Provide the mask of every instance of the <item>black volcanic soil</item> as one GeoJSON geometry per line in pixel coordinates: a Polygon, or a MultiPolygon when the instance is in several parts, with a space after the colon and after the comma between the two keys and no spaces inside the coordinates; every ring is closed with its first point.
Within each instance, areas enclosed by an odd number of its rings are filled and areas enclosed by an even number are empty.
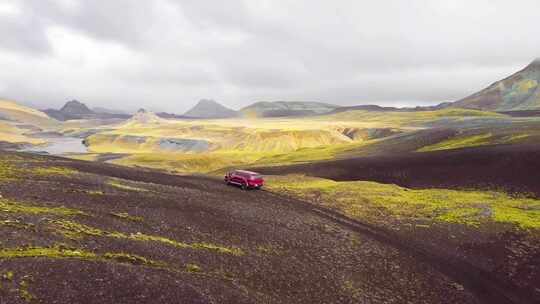
{"type": "MultiPolygon", "coordinates": [[[[453,150],[419,153],[399,153],[314,163],[251,169],[268,175],[305,174],[339,181],[364,180],[395,184],[409,188],[422,189],[430,188],[499,190],[518,195],[525,195],[536,198],[540,198],[540,145],[500,145],[453,150]]],[[[521,231],[509,225],[490,223],[480,227],[469,227],[457,224],[430,222],[401,221],[393,219],[379,219],[372,224],[380,228],[394,231],[397,239],[406,240],[440,256],[457,257],[498,278],[503,282],[510,282],[515,286],[522,286],[523,290],[531,292],[530,298],[536,303],[540,303],[540,234],[536,231],[521,231]]]]}
{"type": "Polygon", "coordinates": [[[59,215],[8,210],[0,207],[0,272],[0,303],[535,303],[535,298],[521,288],[482,271],[474,265],[460,262],[460,256],[444,256],[412,245],[388,232],[364,225],[327,210],[316,209],[308,204],[263,191],[244,191],[224,185],[220,180],[203,177],[177,176],[110,165],[19,153],[0,152],[0,164],[18,174],[5,180],[0,173],[0,200],[15,202],[26,206],[63,207],[84,211],[84,215],[59,215]],[[64,248],[104,256],[109,253],[124,253],[167,265],[158,267],[141,262],[141,258],[116,260],[39,257],[16,258],[5,255],[6,249],[18,249],[21,253],[31,247],[64,248]],[[240,249],[244,254],[233,255],[211,250],[175,247],[166,242],[144,241],[113,237],[119,234],[135,236],[143,234],[191,244],[204,243],[240,249]],[[50,223],[59,220],[66,220],[111,232],[104,236],[92,230],[80,237],[71,237],[58,233],[50,223]],[[198,265],[198,271],[186,271],[187,264],[198,265]],[[127,212],[132,219],[113,216],[127,212]],[[57,168],[66,168],[77,172],[68,174],[57,168]]]}
{"type": "Polygon", "coordinates": [[[536,197],[540,197],[540,144],[531,145],[508,145],[490,146],[430,152],[403,153],[378,156],[360,157],[340,160],[252,169],[265,174],[303,174],[341,181],[354,180],[366,180],[384,183],[391,183],[410,188],[486,189],[491,190],[500,190],[511,193],[529,194],[536,197]]]}

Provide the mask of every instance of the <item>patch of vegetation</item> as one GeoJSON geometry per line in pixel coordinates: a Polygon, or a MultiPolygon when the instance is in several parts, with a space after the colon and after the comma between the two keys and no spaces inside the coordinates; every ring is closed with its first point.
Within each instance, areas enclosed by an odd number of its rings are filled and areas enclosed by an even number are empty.
{"type": "Polygon", "coordinates": [[[13,179],[17,176],[17,172],[16,167],[11,164],[3,158],[1,159],[0,160],[0,181],[13,179]]]}
{"type": "Polygon", "coordinates": [[[90,259],[96,259],[97,255],[91,252],[75,249],[69,249],[62,247],[59,246],[55,247],[25,247],[10,249],[0,249],[0,259],[32,258],[43,258],[60,259],[67,258],[90,259]]]}
{"type": "Polygon", "coordinates": [[[12,281],[14,277],[14,272],[10,271],[8,271],[6,272],[1,275],[1,279],[7,281],[12,281]]]}
{"type": "Polygon", "coordinates": [[[104,253],[103,258],[121,263],[136,265],[153,266],[165,266],[165,264],[163,263],[154,261],[141,256],[132,254],[124,253],[104,253]]]}
{"type": "Polygon", "coordinates": [[[418,150],[418,152],[425,152],[442,150],[455,149],[469,147],[473,147],[491,144],[491,141],[493,136],[490,132],[486,134],[483,134],[465,137],[459,137],[446,140],[432,145],[426,146],[418,150]]]}
{"type": "Polygon", "coordinates": [[[15,219],[7,219],[5,220],[0,220],[0,226],[11,227],[11,228],[20,229],[31,229],[35,228],[35,225],[27,223],[25,223],[19,220],[15,219]]]}
{"type": "MultiPolygon", "coordinates": [[[[96,260],[99,261],[112,261],[120,263],[156,267],[163,267],[167,265],[162,262],[154,261],[138,255],[125,253],[113,253],[109,252],[102,255],[80,249],[69,248],[57,245],[52,247],[26,247],[10,249],[0,249],[0,259],[33,258],[66,259],[96,260]]],[[[5,275],[10,281],[13,277],[13,273],[5,275]]]]}
{"type": "Polygon", "coordinates": [[[116,180],[112,180],[107,183],[107,184],[113,187],[124,190],[141,192],[145,192],[149,191],[149,190],[142,188],[130,186],[122,183],[116,180]]]}
{"type": "Polygon", "coordinates": [[[127,213],[123,212],[119,212],[121,213],[111,213],[113,216],[118,218],[135,222],[143,222],[144,220],[144,218],[137,216],[132,216],[127,213]]]}
{"type": "Polygon", "coordinates": [[[430,145],[418,149],[417,152],[426,152],[442,150],[456,149],[500,144],[513,144],[525,141],[525,140],[531,136],[530,134],[522,134],[518,133],[512,134],[502,134],[484,133],[482,134],[468,135],[455,137],[430,145]]]}
{"type": "Polygon", "coordinates": [[[71,239],[80,239],[87,236],[102,237],[106,237],[145,242],[157,242],[179,248],[212,251],[222,254],[227,254],[239,256],[245,254],[240,248],[231,248],[205,243],[192,243],[190,244],[169,239],[164,237],[148,235],[140,233],[131,234],[127,234],[115,231],[111,232],[92,227],[75,222],[63,219],[51,221],[53,229],[65,237],[71,239]]]}
{"type": "Polygon", "coordinates": [[[51,214],[61,216],[65,216],[84,215],[85,213],[79,210],[62,207],[48,207],[31,205],[2,198],[0,198],[0,212],[14,213],[33,214],[51,214]]]}
{"type": "Polygon", "coordinates": [[[325,179],[301,176],[268,177],[268,188],[272,191],[284,193],[319,204],[338,209],[350,216],[375,221],[382,220],[386,216],[390,216],[398,220],[427,220],[460,223],[470,225],[479,225],[484,221],[494,221],[514,224],[523,229],[540,229],[540,200],[516,197],[512,197],[504,193],[485,191],[470,191],[439,189],[433,189],[413,190],[395,185],[361,181],[345,182],[337,182],[325,179]]]}
{"type": "Polygon", "coordinates": [[[40,176],[49,176],[54,175],[67,176],[65,177],[71,176],[77,173],[78,172],[74,170],[69,168],[59,167],[38,167],[31,170],[32,174],[40,176]]]}
{"type": "Polygon", "coordinates": [[[191,263],[186,265],[186,271],[192,273],[196,273],[201,272],[201,267],[195,264],[194,264],[191,263]]]}
{"type": "Polygon", "coordinates": [[[106,194],[102,191],[96,190],[90,190],[85,192],[88,194],[91,195],[102,195],[106,194]]]}

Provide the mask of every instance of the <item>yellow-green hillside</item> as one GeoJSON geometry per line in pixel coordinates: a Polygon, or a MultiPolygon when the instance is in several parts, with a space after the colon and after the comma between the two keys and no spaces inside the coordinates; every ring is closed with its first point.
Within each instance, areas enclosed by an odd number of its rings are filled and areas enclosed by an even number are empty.
{"type": "Polygon", "coordinates": [[[381,112],[353,111],[322,116],[251,119],[247,118],[225,119],[186,120],[169,120],[158,118],[150,112],[145,112],[122,124],[109,126],[107,130],[90,136],[86,141],[92,153],[115,153],[130,154],[125,158],[114,162],[129,165],[137,165],[155,167],[184,172],[207,172],[230,166],[247,165],[264,165],[283,164],[331,159],[371,144],[381,142],[396,134],[430,128],[429,124],[439,121],[456,122],[469,118],[482,120],[507,119],[504,115],[473,110],[447,109],[447,110],[415,112],[381,112]]]}
{"type": "Polygon", "coordinates": [[[42,128],[53,127],[59,124],[44,113],[40,111],[24,106],[12,101],[0,100],[0,118],[5,120],[32,125],[42,128]]]}
{"type": "Polygon", "coordinates": [[[337,209],[350,216],[372,222],[386,221],[389,217],[396,220],[430,222],[440,221],[461,223],[469,225],[479,225],[491,221],[513,224],[523,229],[540,229],[540,200],[526,198],[512,197],[504,193],[483,191],[466,191],[439,189],[414,190],[394,185],[363,181],[340,182],[319,178],[294,175],[290,176],[274,176],[268,177],[268,188],[279,193],[284,193],[332,208],[337,209]]]}

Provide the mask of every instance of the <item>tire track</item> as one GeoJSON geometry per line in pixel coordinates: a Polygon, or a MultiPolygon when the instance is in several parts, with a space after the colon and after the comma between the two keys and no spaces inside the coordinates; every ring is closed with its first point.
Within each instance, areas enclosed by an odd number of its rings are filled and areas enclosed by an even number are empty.
{"type": "Polygon", "coordinates": [[[314,213],[322,217],[333,221],[358,233],[364,234],[384,244],[392,246],[401,251],[409,254],[416,259],[425,262],[462,285],[478,297],[482,302],[492,304],[533,304],[538,303],[531,292],[500,280],[490,273],[462,259],[444,253],[426,249],[420,243],[409,240],[405,240],[394,233],[385,229],[379,228],[348,217],[338,212],[300,200],[275,193],[265,190],[261,190],[267,195],[274,196],[279,203],[284,204],[291,202],[305,211],[314,213]]]}

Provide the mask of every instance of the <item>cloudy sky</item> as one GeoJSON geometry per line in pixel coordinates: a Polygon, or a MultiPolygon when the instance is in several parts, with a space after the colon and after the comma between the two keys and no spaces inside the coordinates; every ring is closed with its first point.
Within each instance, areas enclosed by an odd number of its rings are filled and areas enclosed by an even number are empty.
{"type": "Polygon", "coordinates": [[[386,105],[425,105],[458,99],[518,70],[540,55],[540,40],[538,36],[540,0],[382,0],[376,1],[276,0],[216,1],[194,0],[48,0],[0,0],[0,96],[40,107],[58,107],[69,99],[77,99],[90,105],[130,110],[142,107],[181,113],[202,98],[211,98],[235,109],[260,100],[301,100],[320,101],[345,105],[375,103],[386,105]]]}

